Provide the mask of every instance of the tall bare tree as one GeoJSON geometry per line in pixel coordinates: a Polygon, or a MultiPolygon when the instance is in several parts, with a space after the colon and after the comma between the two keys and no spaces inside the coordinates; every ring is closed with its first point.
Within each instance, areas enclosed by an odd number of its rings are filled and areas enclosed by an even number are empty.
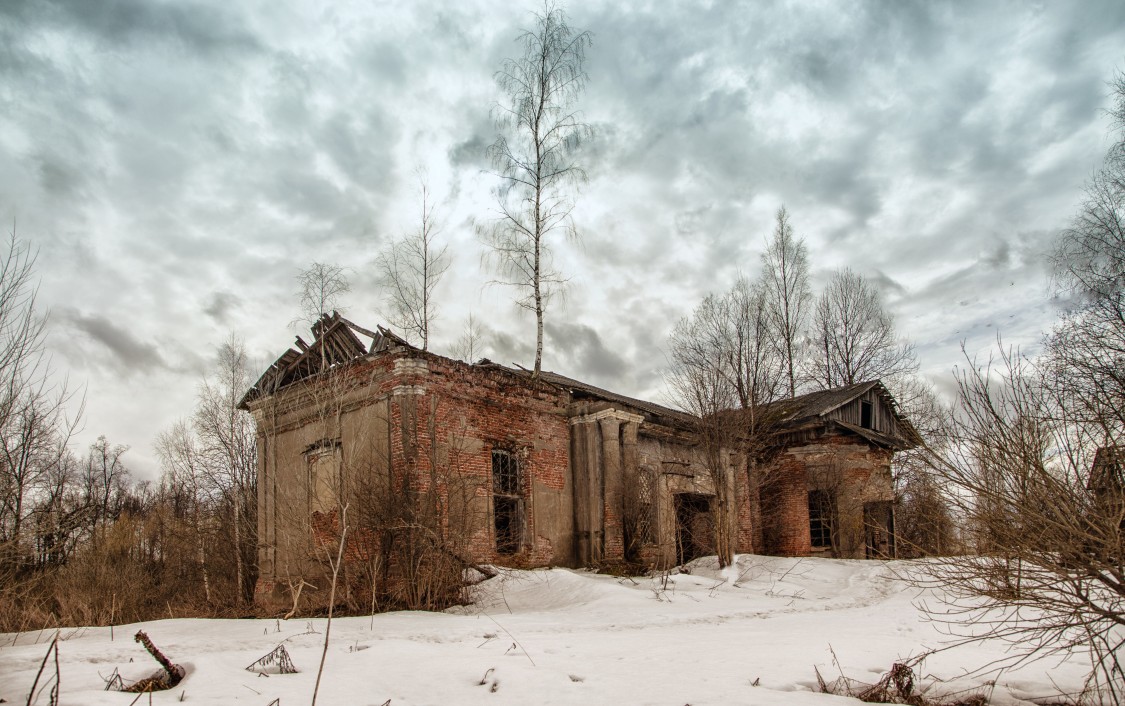
{"type": "Polygon", "coordinates": [[[768,306],[763,288],[740,279],[729,293],[722,295],[709,295],[691,315],[677,323],[670,340],[671,366],[669,381],[675,401],[693,415],[703,464],[710,475],[715,493],[714,531],[717,554],[722,567],[733,562],[734,543],[729,520],[734,501],[735,452],[742,454],[749,472],[753,457],[759,452],[768,429],[767,407],[783,386],[784,368],[773,342],[768,319],[768,306]]]}
{"type": "Polygon", "coordinates": [[[585,173],[574,160],[575,151],[591,132],[574,108],[586,85],[585,52],[591,42],[590,32],[572,30],[562,9],[548,3],[536,17],[536,29],[524,31],[517,40],[523,50],[522,56],[505,60],[495,77],[508,100],[496,110],[496,121],[500,136],[487,152],[502,182],[496,191],[498,218],[479,231],[490,252],[488,257],[501,282],[516,287],[518,307],[534,312],[536,319],[536,352],[533,374],[537,376],[541,370],[544,330],[544,313],[556,289],[566,281],[552,265],[550,242],[556,233],[576,236],[571,217],[573,187],[585,180],[585,173]]]}
{"type": "Polygon", "coordinates": [[[252,600],[257,573],[257,467],[258,455],[255,426],[251,414],[236,407],[251,383],[244,343],[232,334],[218,349],[215,368],[201,383],[194,412],[190,420],[182,420],[158,437],[156,446],[163,463],[162,487],[182,505],[177,513],[188,518],[193,538],[191,542],[198,551],[197,564],[206,599],[210,602],[213,579],[221,576],[235,585],[233,596],[237,604],[252,600]],[[233,576],[212,568],[203,546],[217,539],[232,550],[223,556],[223,566],[233,568],[233,576]]]}
{"type": "Polygon", "coordinates": [[[1101,424],[1106,438],[1121,438],[1125,430],[1125,370],[1121,367],[1125,354],[1125,74],[1119,74],[1114,82],[1115,100],[1114,117],[1117,140],[1110,149],[1101,168],[1086,186],[1086,197],[1070,227],[1064,231],[1054,251],[1054,265],[1057,285],[1062,292],[1077,297],[1077,303],[1058,324],[1047,342],[1056,373],[1065,376],[1072,399],[1072,409],[1085,415],[1087,420],[1101,424]]]}
{"type": "Polygon", "coordinates": [[[438,245],[436,239],[439,229],[434,217],[434,208],[427,184],[423,181],[420,186],[421,194],[420,220],[417,230],[391,243],[379,256],[377,261],[381,282],[389,297],[390,323],[401,329],[408,338],[416,337],[421,340],[423,350],[428,350],[431,326],[438,313],[438,308],[434,300],[434,291],[450,265],[447,245],[438,245]]]}
{"type": "Polygon", "coordinates": [[[192,535],[190,541],[195,550],[195,556],[205,599],[208,603],[212,602],[210,573],[208,568],[206,548],[210,540],[205,530],[206,519],[205,514],[214,506],[207,489],[209,485],[204,468],[203,454],[199,447],[199,441],[189,421],[181,420],[168,430],[159,434],[155,446],[163,465],[162,486],[169,496],[175,499],[180,506],[176,508],[179,513],[187,517],[192,535]]]}
{"type": "Polygon", "coordinates": [[[729,566],[734,560],[733,538],[726,520],[733,497],[733,483],[730,454],[735,448],[739,432],[737,420],[730,412],[738,403],[738,393],[734,382],[736,375],[731,365],[731,312],[728,298],[711,294],[696,308],[691,317],[680,320],[673,331],[670,342],[671,360],[669,383],[676,403],[695,418],[694,429],[698,437],[700,459],[712,482],[716,506],[711,509],[716,556],[721,567],[729,566]]]}
{"type": "Polygon", "coordinates": [[[231,536],[235,559],[236,582],[241,600],[251,601],[256,577],[257,479],[258,456],[255,425],[249,412],[238,408],[239,401],[252,382],[244,342],[232,335],[219,347],[215,373],[201,384],[193,425],[198,435],[203,472],[232,514],[231,536]]]}
{"type": "Polygon", "coordinates": [[[118,519],[130,487],[130,472],[122,458],[128,450],[128,446],[111,444],[103,435],[90,445],[82,471],[81,480],[84,503],[88,510],[88,525],[90,534],[95,537],[96,544],[98,530],[108,526],[118,519]]]}
{"type": "Polygon", "coordinates": [[[25,524],[33,508],[32,498],[62,459],[76,419],[67,417],[67,406],[72,396],[67,390],[65,382],[57,383],[50,368],[50,362],[44,350],[47,318],[37,305],[37,286],[34,279],[35,253],[28,244],[17,240],[14,228],[0,257],[0,569],[8,559],[21,563],[28,558],[29,546],[25,545],[25,524]]]}
{"type": "Polygon", "coordinates": [[[863,276],[845,268],[835,272],[818,300],[813,314],[812,339],[807,368],[812,385],[824,389],[876,379],[887,379],[914,373],[918,367],[913,345],[899,339],[895,330],[893,318],[883,305],[878,290],[863,276]]]}
{"type": "Polygon", "coordinates": [[[762,257],[763,270],[762,277],[770,323],[775,333],[775,339],[783,360],[788,380],[788,390],[790,397],[796,396],[798,369],[802,357],[801,344],[812,297],[809,282],[807,250],[804,240],[794,235],[787,211],[783,205],[777,212],[777,225],[762,257]]]}

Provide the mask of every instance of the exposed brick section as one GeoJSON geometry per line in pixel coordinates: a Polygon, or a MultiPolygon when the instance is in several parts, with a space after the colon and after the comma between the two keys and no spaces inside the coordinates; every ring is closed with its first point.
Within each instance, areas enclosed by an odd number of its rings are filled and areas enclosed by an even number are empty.
{"type": "Polygon", "coordinates": [[[790,454],[784,453],[764,471],[760,484],[760,492],[762,508],[764,549],[766,553],[784,556],[808,556],[811,551],[806,474],[804,464],[790,454]]]}
{"type": "Polygon", "coordinates": [[[864,558],[863,504],[893,498],[890,473],[891,452],[872,445],[853,435],[831,434],[782,452],[762,471],[761,486],[764,549],[766,553],[804,557],[812,552],[809,529],[808,491],[815,489],[828,491],[836,504],[835,533],[837,540],[834,554],[842,558],[864,558]]]}
{"type": "Polygon", "coordinates": [[[736,553],[753,553],[756,548],[754,544],[755,514],[753,510],[756,498],[752,498],[748,475],[741,459],[734,467],[736,524],[735,545],[734,549],[736,553]]]}

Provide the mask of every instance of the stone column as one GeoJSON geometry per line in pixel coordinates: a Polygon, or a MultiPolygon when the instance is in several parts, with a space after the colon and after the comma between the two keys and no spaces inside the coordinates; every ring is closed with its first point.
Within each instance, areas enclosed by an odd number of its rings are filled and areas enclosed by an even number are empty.
{"type": "Polygon", "coordinates": [[[587,474],[587,484],[585,491],[584,503],[587,515],[587,525],[589,533],[589,549],[588,564],[596,564],[602,561],[604,549],[604,489],[603,470],[600,455],[598,427],[594,420],[589,418],[584,421],[586,446],[585,450],[587,474]]]}
{"type": "Polygon", "coordinates": [[[620,420],[614,416],[599,418],[598,423],[600,428],[604,486],[603,521],[604,558],[608,560],[624,560],[624,494],[620,437],[620,420]]]}
{"type": "Polygon", "coordinates": [[[589,424],[571,423],[570,430],[570,456],[573,485],[573,503],[574,543],[575,562],[579,566],[590,564],[591,548],[591,534],[589,505],[589,465],[587,460],[588,430],[589,424]]]}

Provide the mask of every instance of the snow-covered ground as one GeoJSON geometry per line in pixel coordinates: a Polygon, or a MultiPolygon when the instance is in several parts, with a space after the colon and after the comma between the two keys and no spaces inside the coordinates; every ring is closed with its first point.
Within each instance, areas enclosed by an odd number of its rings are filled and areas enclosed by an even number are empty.
{"type": "MultiPolygon", "coordinates": [[[[895,578],[907,565],[873,562],[740,556],[737,565],[720,574],[711,558],[694,562],[690,574],[626,579],[562,569],[511,572],[479,585],[477,604],[443,613],[403,612],[335,619],[318,701],[323,704],[513,704],[754,704],[796,706],[831,703],[839,697],[816,693],[815,667],[829,679],[841,674],[872,683],[896,661],[942,645],[950,639],[918,609],[919,591],[895,578]]],[[[130,704],[135,695],[104,691],[104,679],[116,669],[129,681],[150,675],[157,666],[132,636],[142,628],[159,648],[188,671],[175,690],[153,694],[152,703],[243,704],[291,706],[310,702],[323,643],[324,619],[283,620],[163,620],[114,628],[84,628],[61,633],[61,704],[130,704]],[[258,675],[244,669],[283,642],[300,673],[258,675]]],[[[1000,674],[993,692],[993,704],[1047,698],[1079,687],[1084,664],[1044,662],[1000,674]]],[[[0,699],[23,704],[52,634],[0,635],[0,699]]],[[[947,692],[983,684],[989,676],[965,676],[966,670],[1004,655],[1002,644],[963,647],[929,656],[920,670],[947,692]]]]}

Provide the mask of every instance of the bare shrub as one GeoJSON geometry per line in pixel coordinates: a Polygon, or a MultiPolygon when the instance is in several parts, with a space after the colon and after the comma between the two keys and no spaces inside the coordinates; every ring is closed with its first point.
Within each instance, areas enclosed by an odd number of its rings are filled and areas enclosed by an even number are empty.
{"type": "Polygon", "coordinates": [[[989,701],[990,687],[938,695],[930,693],[931,685],[922,685],[917,669],[931,653],[924,653],[919,656],[895,663],[874,684],[845,676],[842,671],[838,677],[827,682],[818,669],[814,668],[820,692],[854,698],[867,703],[892,704],[907,704],[911,706],[986,706],[989,701]]]}

